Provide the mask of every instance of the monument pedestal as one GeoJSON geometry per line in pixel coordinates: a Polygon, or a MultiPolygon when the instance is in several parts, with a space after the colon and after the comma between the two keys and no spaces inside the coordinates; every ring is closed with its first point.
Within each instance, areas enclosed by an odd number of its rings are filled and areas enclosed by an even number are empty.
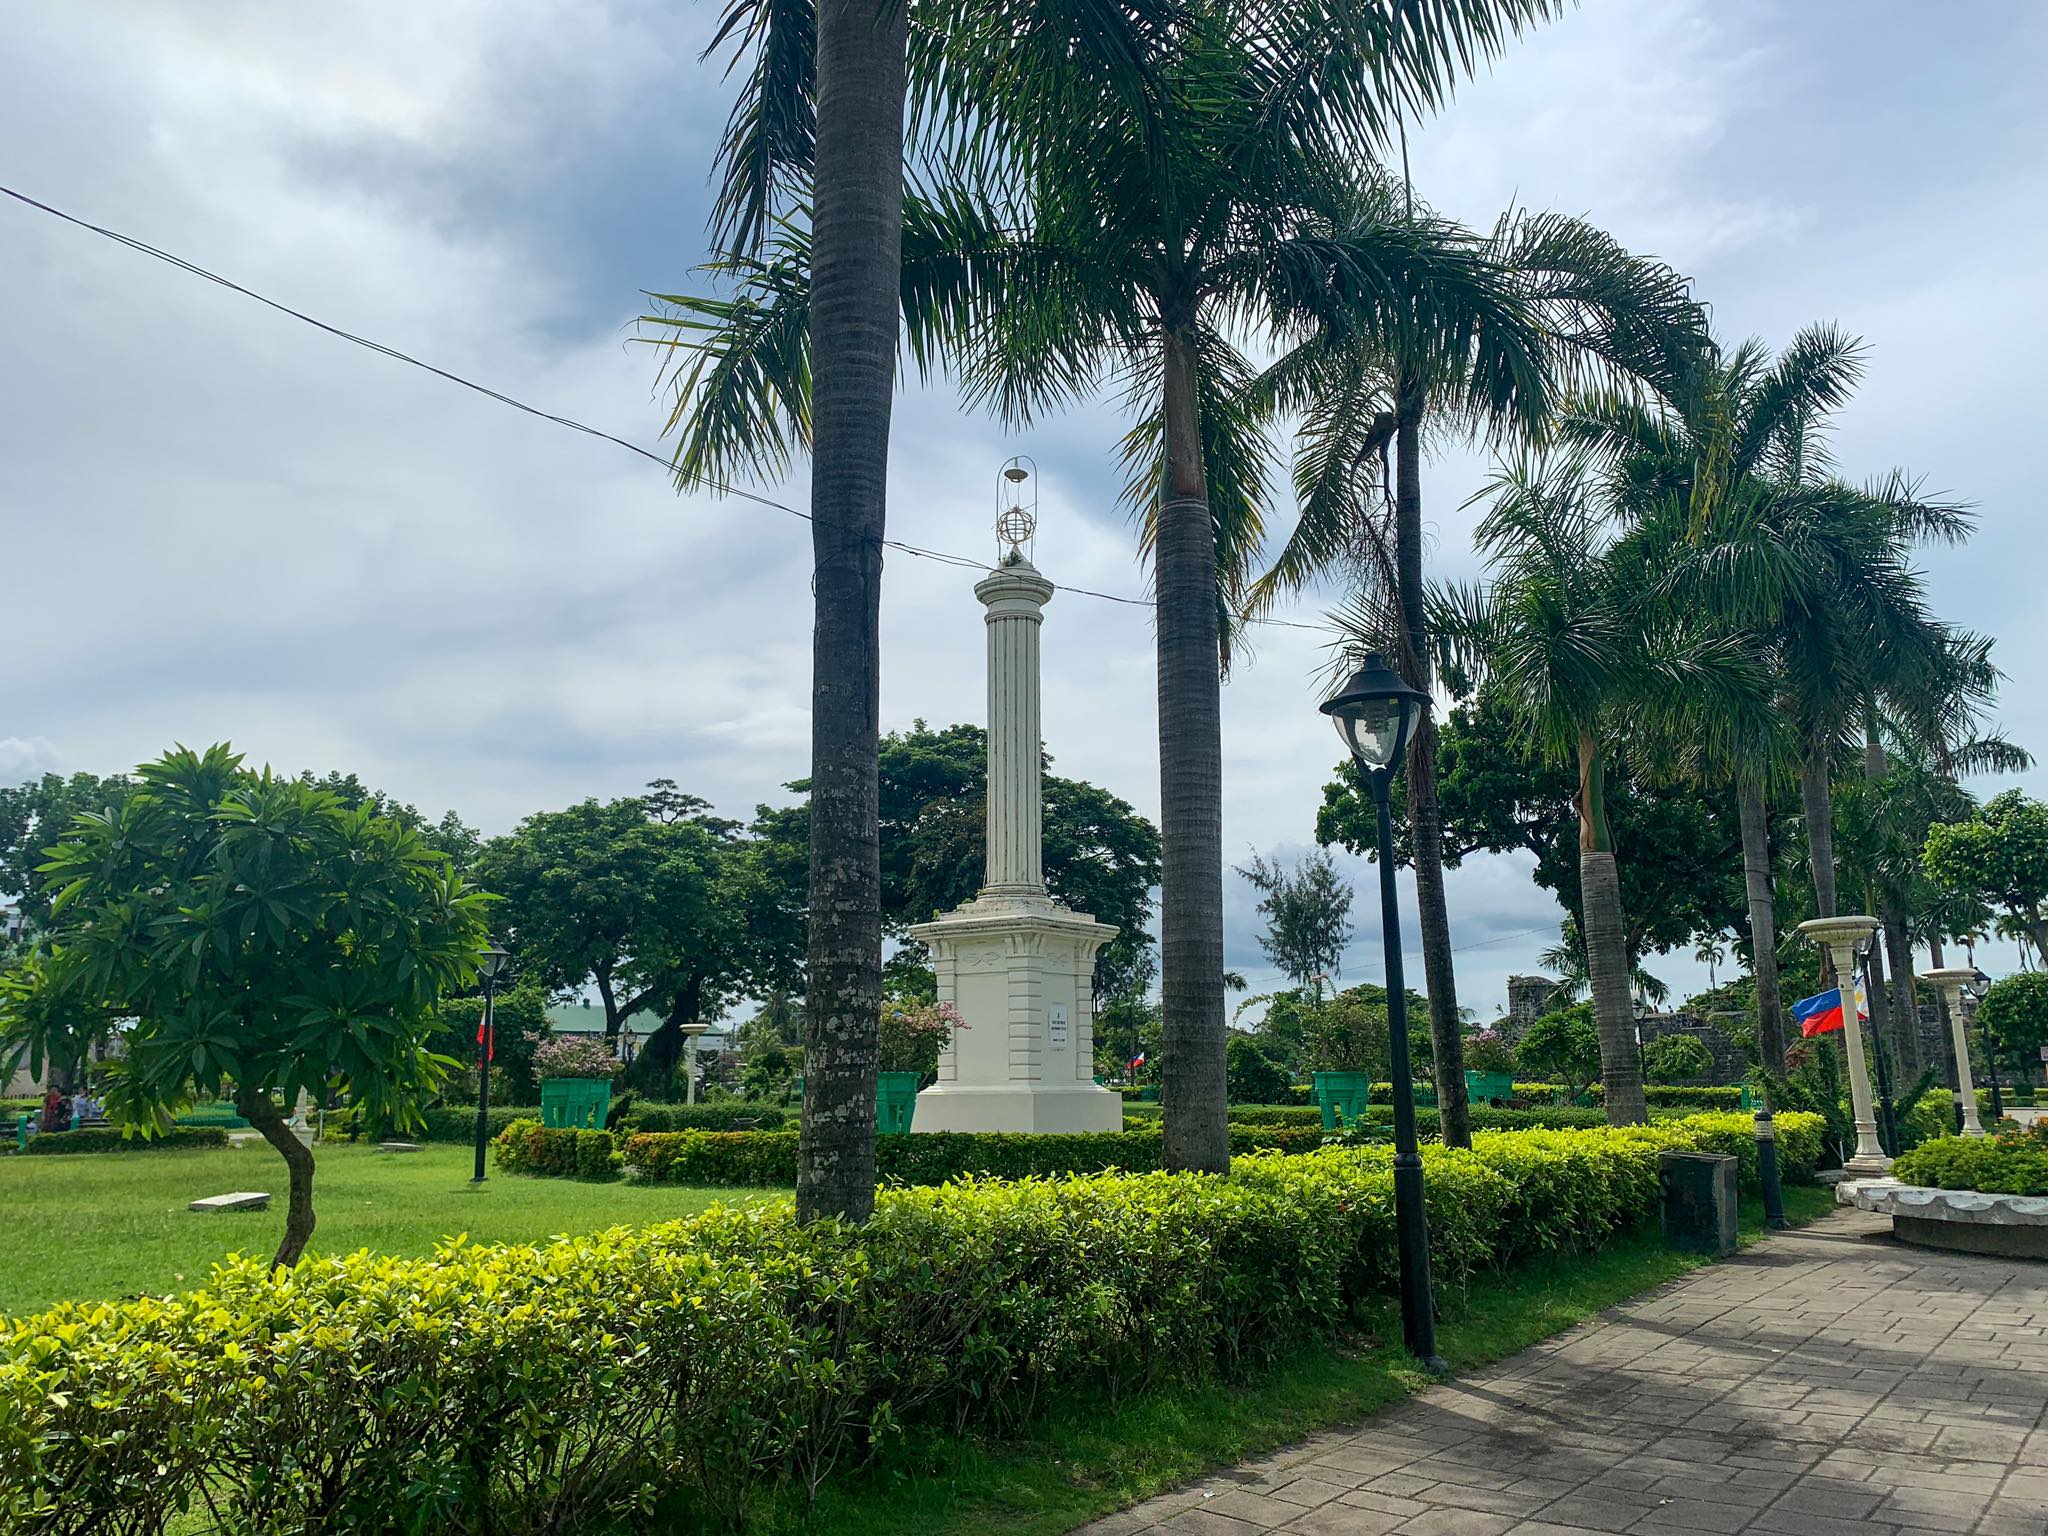
{"type": "Polygon", "coordinates": [[[973,901],[909,932],[931,949],[940,1002],[953,1002],[967,1022],[940,1057],[937,1083],[919,1094],[913,1132],[984,1131],[1043,1133],[1121,1131],[1122,1097],[1093,1082],[1092,977],[1095,952],[1118,930],[1060,906],[1041,891],[1010,896],[986,890],[973,901]]]}

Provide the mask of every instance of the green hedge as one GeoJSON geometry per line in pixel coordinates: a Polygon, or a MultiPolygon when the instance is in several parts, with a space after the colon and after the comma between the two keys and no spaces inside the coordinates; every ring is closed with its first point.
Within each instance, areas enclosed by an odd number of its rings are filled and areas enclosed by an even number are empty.
{"type": "Polygon", "coordinates": [[[560,1177],[608,1178],[621,1166],[615,1138],[609,1131],[570,1127],[545,1127],[536,1119],[522,1119],[506,1127],[494,1140],[496,1166],[506,1171],[560,1177]]]}
{"type": "Polygon", "coordinates": [[[693,1130],[731,1131],[739,1129],[774,1130],[793,1125],[798,1118],[797,1113],[778,1106],[741,1102],[689,1105],[643,1103],[635,1105],[624,1118],[627,1129],[635,1131],[662,1132],[693,1130]]]}
{"type": "Polygon", "coordinates": [[[2048,1124],[2039,1124],[2025,1132],[2010,1124],[1995,1136],[1966,1138],[1950,1136],[1927,1140],[1900,1156],[1893,1165],[1892,1176],[1904,1183],[1937,1188],[2032,1196],[2048,1196],[2048,1124]]]}
{"type": "Polygon", "coordinates": [[[219,1149],[228,1146],[228,1131],[219,1127],[176,1126],[153,1137],[124,1137],[118,1129],[105,1128],[43,1133],[32,1137],[24,1151],[31,1155],[52,1155],[139,1151],[219,1149]]]}
{"type": "MultiPolygon", "coordinates": [[[[1244,1157],[1229,1178],[1159,1174],[882,1190],[869,1226],[796,1225],[789,1201],[527,1246],[446,1245],[425,1260],[364,1253],[311,1260],[274,1277],[261,1260],[231,1259],[197,1295],[65,1305],[0,1326],[0,1529],[219,1532],[557,1531],[627,1524],[696,1529],[733,1524],[779,1487],[795,1500],[905,1425],[1011,1434],[1048,1402],[1092,1393],[1126,1398],[1158,1384],[1233,1378],[1324,1337],[1397,1284],[1390,1152],[1345,1146],[1294,1157],[1244,1157]]],[[[1509,1267],[1537,1253],[1591,1249],[1651,1216],[1658,1200],[1657,1150],[1694,1139],[1670,1126],[1479,1136],[1473,1149],[1425,1151],[1433,1264],[1448,1289],[1478,1266],[1509,1267]]]]}
{"type": "MultiPolygon", "coordinates": [[[[934,1184],[965,1176],[1012,1178],[1158,1170],[1163,1160],[1163,1135],[1155,1127],[1119,1132],[1046,1135],[991,1133],[938,1133],[880,1137],[877,1142],[877,1175],[884,1181],[909,1185],[934,1184]]],[[[796,1180],[797,1131],[713,1132],[635,1133],[626,1139],[623,1162],[632,1177],[701,1186],[792,1186],[796,1180]]],[[[1330,1140],[1319,1126],[1230,1126],[1233,1156],[1262,1151],[1297,1153],[1316,1149],[1330,1140]]],[[[520,1127],[500,1140],[518,1146],[540,1129],[520,1127]]]]}
{"type": "MultiPolygon", "coordinates": [[[[470,1143],[475,1137],[476,1109],[472,1106],[437,1106],[421,1111],[423,1125],[402,1129],[385,1120],[372,1120],[359,1108],[352,1107],[327,1115],[327,1138],[379,1142],[391,1139],[440,1143],[470,1143]]],[[[492,1106],[487,1112],[488,1133],[494,1138],[513,1123],[541,1115],[538,1106],[492,1106]]]]}

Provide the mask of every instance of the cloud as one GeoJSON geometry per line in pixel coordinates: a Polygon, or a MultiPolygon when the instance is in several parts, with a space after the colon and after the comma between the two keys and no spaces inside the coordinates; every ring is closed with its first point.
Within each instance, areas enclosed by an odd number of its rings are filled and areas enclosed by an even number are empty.
{"type": "MultiPolygon", "coordinates": [[[[657,467],[394,364],[12,204],[0,208],[0,315],[11,362],[0,391],[0,547],[10,574],[0,779],[60,766],[114,772],[180,741],[227,739],[279,767],[348,768],[433,812],[450,807],[495,832],[530,811],[668,776],[738,814],[808,770],[809,542],[801,520],[742,500],[677,495],[657,467]]],[[[315,13],[187,2],[24,10],[0,53],[0,132],[22,189],[159,243],[330,320],[650,445],[666,415],[653,356],[631,342],[642,289],[683,287],[701,258],[708,158],[729,100],[717,67],[695,62],[716,13],[708,7],[471,0],[405,11],[345,2],[315,13]]],[[[1512,203],[1578,212],[1693,272],[1725,332],[1783,340],[1799,322],[1837,313],[1874,343],[1873,376],[1837,441],[1856,473],[1906,463],[1981,503],[1985,529],[1967,549],[1929,556],[1940,605],[2006,637],[2013,665],[2039,647],[2027,402],[2047,323],[2012,255],[2040,241],[2038,18],[1988,9],[1934,36],[1908,6],[1871,6],[1848,37],[1831,11],[1592,0],[1527,39],[1410,140],[1419,189],[1438,208],[1481,224],[1512,203]]],[[[997,466],[1027,450],[1043,472],[1039,565],[1067,586],[1145,595],[1112,459],[1126,421],[1107,403],[1012,433],[967,414],[944,382],[904,390],[892,455],[891,533],[913,544],[991,556],[997,466]]],[[[1149,611],[1063,591],[1044,630],[1046,738],[1059,766],[1157,812],[1157,725],[1149,611]]],[[[1225,689],[1225,848],[1302,847],[1339,747],[1316,710],[1319,636],[1269,628],[1225,689]]],[[[884,586],[884,724],[979,719],[985,706],[974,573],[891,552],[884,586]]],[[[1476,858],[1449,877],[1462,1000],[1485,1016],[1553,933],[1558,909],[1516,860],[1476,858]]],[[[1426,480],[1437,573],[1468,578],[1481,458],[1446,449],[1426,480]]],[[[1352,860],[1361,929],[1346,975],[1378,966],[1375,870],[1352,860]]],[[[2020,740],[2048,742],[2038,688],[2022,673],[2006,710],[2020,740]]],[[[1232,895],[1229,962],[1261,966],[1248,907],[1232,895]]],[[[764,493],[802,509],[803,473],[764,493]]]]}

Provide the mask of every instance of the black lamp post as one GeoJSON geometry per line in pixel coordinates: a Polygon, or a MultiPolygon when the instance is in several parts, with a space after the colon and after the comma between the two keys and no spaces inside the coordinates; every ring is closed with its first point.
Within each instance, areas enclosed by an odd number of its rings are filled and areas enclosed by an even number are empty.
{"type": "Polygon", "coordinates": [[[1973,979],[1964,989],[1971,1001],[1971,1012],[1979,1027],[1980,1047],[1984,1053],[1990,1088],[1993,1131],[2003,1118],[2003,1104],[1999,1073],[1992,1037],[1982,1019],[1979,1005],[1990,989],[1992,982],[1988,975],[1978,969],[1973,979]]]}
{"type": "Polygon", "coordinates": [[[507,967],[510,957],[507,951],[491,943],[478,960],[484,995],[484,1015],[479,1030],[478,1045],[479,1091],[475,1138],[473,1183],[480,1184],[486,1179],[486,1154],[488,1138],[489,1072],[494,1050],[494,994],[497,981],[507,967]]]}
{"type": "Polygon", "coordinates": [[[1386,985],[1388,1002],[1396,1151],[1393,1162],[1404,1338],[1407,1348],[1434,1374],[1448,1370],[1437,1352],[1422,1169],[1417,1143],[1389,793],[1391,780],[1430,703],[1427,695],[1405,683],[1378,654],[1370,654],[1337,694],[1321,705],[1363,770],[1376,802],[1386,985]]]}

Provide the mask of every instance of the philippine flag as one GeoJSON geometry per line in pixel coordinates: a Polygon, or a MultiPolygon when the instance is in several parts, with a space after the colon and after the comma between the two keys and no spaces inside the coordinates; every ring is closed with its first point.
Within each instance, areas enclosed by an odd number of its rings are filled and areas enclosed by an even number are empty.
{"type": "Polygon", "coordinates": [[[487,1061],[494,1061],[495,1055],[494,1029],[490,1028],[489,1014],[480,1016],[477,1034],[477,1044],[484,1053],[487,1061]]]}
{"type": "Polygon", "coordinates": [[[1142,1052],[1129,1063],[1130,1070],[1134,1072],[1145,1064],[1147,1057],[1145,1053],[1142,1052]]]}
{"type": "MultiPolygon", "coordinates": [[[[1800,1025],[1802,1037],[1811,1037],[1826,1033],[1842,1031],[1845,1021],[1841,990],[1837,988],[1794,1003],[1793,1015],[1800,1025]]],[[[1860,1005],[1859,996],[1858,1021],[1867,1019],[1868,1014],[1860,1005]]]]}

